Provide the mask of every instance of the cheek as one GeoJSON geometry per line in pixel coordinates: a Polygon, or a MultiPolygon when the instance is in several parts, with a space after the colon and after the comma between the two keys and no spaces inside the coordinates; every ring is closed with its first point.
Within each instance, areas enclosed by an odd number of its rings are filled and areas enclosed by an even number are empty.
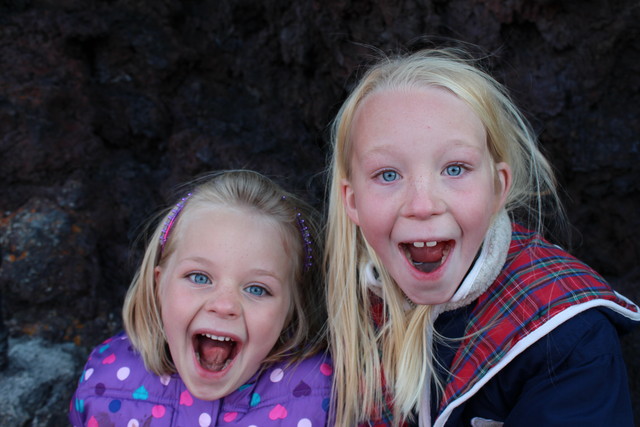
{"type": "Polygon", "coordinates": [[[256,319],[256,323],[262,330],[265,337],[271,337],[275,343],[290,320],[295,309],[293,306],[294,304],[292,297],[284,300],[261,315],[260,318],[256,319]],[[259,319],[270,319],[270,321],[264,322],[259,319]]]}
{"type": "Polygon", "coordinates": [[[163,329],[168,340],[171,341],[171,339],[174,335],[174,330],[176,329],[176,325],[179,323],[176,318],[176,313],[174,313],[174,306],[166,301],[161,300],[161,305],[160,310],[161,318],[163,329]]]}
{"type": "Polygon", "coordinates": [[[379,201],[365,200],[361,205],[359,218],[360,222],[359,226],[362,233],[370,244],[371,244],[383,237],[388,236],[394,224],[395,217],[392,213],[389,208],[391,204],[389,201],[385,202],[381,200],[379,201]]]}
{"type": "Polygon", "coordinates": [[[501,184],[498,177],[489,175],[475,181],[475,185],[468,188],[465,192],[460,194],[456,200],[452,203],[463,208],[456,208],[458,215],[466,217],[466,222],[475,224],[478,226],[489,222],[491,218],[499,209],[501,205],[502,194],[501,189],[501,184]]]}
{"type": "Polygon", "coordinates": [[[475,205],[475,209],[470,209],[463,214],[459,214],[457,218],[458,222],[462,229],[463,236],[463,243],[462,250],[469,263],[472,263],[482,243],[491,224],[491,220],[493,216],[485,201],[485,203],[475,205]]]}
{"type": "Polygon", "coordinates": [[[177,286],[168,285],[159,289],[158,301],[160,302],[160,311],[165,330],[170,329],[175,329],[175,325],[181,325],[188,316],[189,312],[193,311],[192,305],[193,305],[192,299],[185,295],[185,292],[181,292],[177,286]]]}

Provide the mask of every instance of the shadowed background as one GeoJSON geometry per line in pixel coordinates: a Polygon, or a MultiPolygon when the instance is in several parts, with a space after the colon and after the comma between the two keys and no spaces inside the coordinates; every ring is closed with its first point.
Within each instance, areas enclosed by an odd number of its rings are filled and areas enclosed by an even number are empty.
{"type": "MultiPolygon", "coordinates": [[[[4,322],[0,322],[0,365],[9,365],[2,375],[28,368],[10,361],[11,350],[37,343],[45,350],[25,349],[30,355],[64,350],[71,358],[72,379],[50,381],[39,389],[50,404],[46,412],[25,406],[24,415],[0,414],[0,422],[10,420],[31,425],[62,425],[69,397],[89,348],[121,329],[121,303],[141,253],[141,245],[133,245],[147,219],[174,199],[177,185],[209,170],[250,167],[268,175],[322,209],[328,125],[365,62],[372,60],[376,48],[389,53],[419,45],[424,36],[452,37],[480,46],[488,54],[485,64],[508,89],[533,124],[559,175],[573,230],[572,252],[604,275],[618,291],[640,302],[640,221],[639,217],[640,109],[640,8],[637,0],[598,1],[586,0],[353,0],[177,1],[1,0],[0,7],[0,299],[4,322]]],[[[639,332],[622,340],[638,419],[640,400],[639,332]]],[[[16,394],[14,385],[0,385],[0,393],[16,394]]]]}

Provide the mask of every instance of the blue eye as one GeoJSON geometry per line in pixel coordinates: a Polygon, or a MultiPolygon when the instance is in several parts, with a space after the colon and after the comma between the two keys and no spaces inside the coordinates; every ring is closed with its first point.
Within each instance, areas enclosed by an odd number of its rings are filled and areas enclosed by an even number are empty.
{"type": "Polygon", "coordinates": [[[391,182],[396,180],[397,178],[397,173],[394,171],[385,171],[380,174],[383,181],[387,182],[391,182]]]}
{"type": "Polygon", "coordinates": [[[210,284],[211,282],[207,276],[201,273],[192,273],[187,276],[192,283],[200,285],[210,284]]]}
{"type": "Polygon", "coordinates": [[[263,296],[268,293],[267,292],[265,288],[261,286],[257,285],[249,285],[245,290],[250,294],[256,296],[263,296]]]}
{"type": "Polygon", "coordinates": [[[461,175],[463,171],[463,167],[460,165],[451,165],[445,168],[445,170],[447,175],[452,176],[457,176],[461,175]]]}

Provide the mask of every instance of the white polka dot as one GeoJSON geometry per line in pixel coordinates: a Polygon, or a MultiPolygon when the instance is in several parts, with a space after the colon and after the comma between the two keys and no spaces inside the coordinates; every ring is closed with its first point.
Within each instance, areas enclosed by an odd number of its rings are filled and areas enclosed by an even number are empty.
{"type": "Polygon", "coordinates": [[[206,413],[201,413],[199,417],[199,426],[202,427],[208,427],[212,424],[211,423],[212,420],[210,415],[206,413]]]}
{"type": "Polygon", "coordinates": [[[302,419],[298,421],[300,422],[297,423],[297,427],[312,427],[312,423],[309,419],[305,418],[302,419]]]}
{"type": "Polygon", "coordinates": [[[117,378],[121,381],[123,381],[127,379],[130,374],[130,368],[126,367],[121,367],[117,372],[117,378]]]}
{"type": "Polygon", "coordinates": [[[274,369],[270,376],[270,380],[275,383],[276,383],[282,380],[284,375],[284,373],[282,369],[278,368],[276,369],[274,369]]]}
{"type": "Polygon", "coordinates": [[[160,377],[160,382],[165,386],[167,386],[169,383],[171,379],[172,378],[168,375],[163,375],[161,376],[160,377]]]}
{"type": "Polygon", "coordinates": [[[138,420],[136,419],[132,419],[127,423],[127,427],[139,427],[140,425],[138,420]]]}
{"type": "Polygon", "coordinates": [[[85,381],[89,379],[93,373],[94,371],[94,369],[92,368],[88,368],[90,369],[86,370],[84,378],[85,381]]]}

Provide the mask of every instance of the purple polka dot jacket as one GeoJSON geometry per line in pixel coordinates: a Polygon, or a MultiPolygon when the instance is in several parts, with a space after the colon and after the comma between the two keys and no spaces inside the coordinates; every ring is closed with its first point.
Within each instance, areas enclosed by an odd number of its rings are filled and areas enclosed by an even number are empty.
{"type": "Polygon", "coordinates": [[[146,370],[139,354],[134,351],[127,336],[123,333],[107,340],[93,350],[83,371],[76,391],[70,402],[69,420],[74,427],[86,426],[91,427],[116,426],[138,427],[145,426],[196,426],[281,426],[314,427],[327,425],[327,414],[331,389],[332,366],[328,355],[317,355],[288,366],[284,363],[276,364],[255,374],[249,382],[224,398],[213,401],[203,401],[192,396],[178,374],[167,376],[158,376],[146,370]]]}

